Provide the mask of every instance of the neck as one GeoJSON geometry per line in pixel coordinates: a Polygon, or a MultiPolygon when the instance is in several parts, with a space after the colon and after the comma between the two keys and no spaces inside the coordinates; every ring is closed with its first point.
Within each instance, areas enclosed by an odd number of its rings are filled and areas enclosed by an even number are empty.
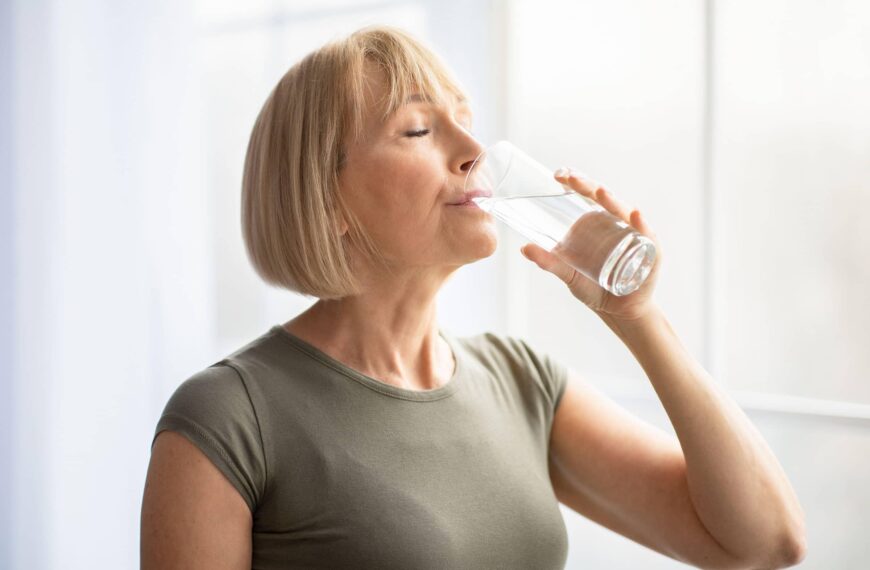
{"type": "Polygon", "coordinates": [[[429,390],[450,381],[454,367],[450,348],[440,336],[436,316],[436,288],[421,288],[419,283],[405,287],[392,283],[389,287],[369,288],[365,293],[336,300],[320,300],[286,324],[285,328],[342,362],[362,373],[390,384],[413,389],[429,390]]]}

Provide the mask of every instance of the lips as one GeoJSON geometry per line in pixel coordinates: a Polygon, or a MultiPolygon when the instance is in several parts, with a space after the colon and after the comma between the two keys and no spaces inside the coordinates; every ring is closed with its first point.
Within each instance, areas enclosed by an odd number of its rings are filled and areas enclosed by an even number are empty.
{"type": "Polygon", "coordinates": [[[466,192],[459,197],[448,205],[460,205],[469,203],[473,198],[480,197],[492,197],[492,192],[488,190],[478,189],[473,189],[466,192]]]}

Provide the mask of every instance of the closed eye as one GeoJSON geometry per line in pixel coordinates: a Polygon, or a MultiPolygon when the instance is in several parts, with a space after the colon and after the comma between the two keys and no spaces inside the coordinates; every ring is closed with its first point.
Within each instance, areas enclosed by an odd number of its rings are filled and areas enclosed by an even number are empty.
{"type": "MultiPolygon", "coordinates": [[[[422,130],[409,131],[404,134],[409,137],[421,137],[426,135],[432,132],[428,129],[420,129],[422,130]]],[[[474,132],[468,127],[462,127],[472,136],[476,136],[474,132]]]]}

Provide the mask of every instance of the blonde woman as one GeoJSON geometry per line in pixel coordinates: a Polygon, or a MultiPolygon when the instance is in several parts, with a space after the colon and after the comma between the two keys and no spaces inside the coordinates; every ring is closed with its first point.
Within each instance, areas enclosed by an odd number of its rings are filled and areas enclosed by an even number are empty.
{"type": "MultiPolygon", "coordinates": [[[[470,132],[472,119],[465,91],[435,54],[400,29],[368,27],[314,51],[291,68],[269,95],[253,127],[245,163],[242,196],[242,228],[249,259],[265,282],[317,298],[312,307],[187,379],[171,397],[157,425],[143,501],[141,555],[143,569],[339,568],[464,569],[554,569],[564,567],[569,543],[558,503],[664,555],[704,568],[782,568],[804,557],[803,512],[783,471],[759,433],[683,347],[652,298],[658,265],[642,288],[628,297],[614,298],[533,244],[524,247],[524,255],[565,282],[570,292],[602,318],[642,364],[678,433],[675,439],[628,414],[576,374],[520,338],[486,332],[461,339],[446,332],[436,321],[435,299],[440,288],[459,267],[493,255],[498,240],[493,218],[469,202],[463,191],[464,176],[483,148],[470,132]]],[[[638,211],[630,211],[593,182],[564,171],[554,174],[561,183],[594,199],[652,239],[654,235],[638,211]]]]}

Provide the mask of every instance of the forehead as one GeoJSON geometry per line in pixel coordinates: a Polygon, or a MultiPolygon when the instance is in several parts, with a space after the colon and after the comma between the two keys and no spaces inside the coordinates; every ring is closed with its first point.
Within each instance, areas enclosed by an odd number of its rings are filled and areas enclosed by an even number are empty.
{"type": "Polygon", "coordinates": [[[379,111],[384,120],[406,106],[414,104],[427,104],[458,108],[469,106],[468,98],[457,87],[445,82],[439,82],[435,85],[429,80],[426,85],[422,86],[409,78],[401,79],[388,77],[387,71],[367,63],[364,73],[365,91],[362,98],[369,115],[377,116],[379,111]]]}
{"type": "MultiPolygon", "coordinates": [[[[445,103],[440,103],[430,96],[422,93],[412,93],[403,101],[398,106],[394,113],[410,105],[420,103],[430,105],[442,105],[445,103]]],[[[470,110],[469,101],[465,96],[457,94],[449,94],[447,99],[454,109],[461,110],[470,110]]]]}

